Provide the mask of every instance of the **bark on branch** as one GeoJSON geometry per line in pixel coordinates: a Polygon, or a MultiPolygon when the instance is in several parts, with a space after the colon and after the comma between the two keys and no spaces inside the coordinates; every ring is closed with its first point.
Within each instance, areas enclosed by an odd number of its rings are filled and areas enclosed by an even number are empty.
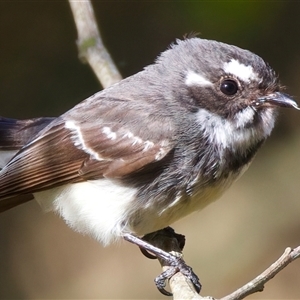
{"type": "Polygon", "coordinates": [[[79,57],[85,61],[87,61],[103,87],[106,88],[121,80],[122,78],[110,55],[106,49],[101,38],[100,34],[91,2],[87,0],[69,0],[69,1],[78,33],[78,38],[77,43],[79,51],[79,57]]]}

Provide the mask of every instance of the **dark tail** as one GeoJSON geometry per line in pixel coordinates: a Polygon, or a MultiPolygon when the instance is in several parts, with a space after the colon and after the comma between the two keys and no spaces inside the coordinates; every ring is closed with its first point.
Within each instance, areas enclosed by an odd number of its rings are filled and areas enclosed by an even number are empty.
{"type": "Polygon", "coordinates": [[[33,139],[37,133],[50,123],[54,118],[37,118],[25,120],[19,120],[8,118],[0,117],[0,150],[18,150],[33,139]]]}
{"type": "MultiPolygon", "coordinates": [[[[13,157],[15,153],[34,138],[36,134],[49,124],[54,118],[39,118],[24,120],[19,120],[8,118],[0,117],[0,173],[2,167],[13,157]]],[[[27,194],[26,195],[22,195],[11,198],[4,199],[0,199],[0,212],[2,212],[33,199],[33,195],[27,194]]]]}

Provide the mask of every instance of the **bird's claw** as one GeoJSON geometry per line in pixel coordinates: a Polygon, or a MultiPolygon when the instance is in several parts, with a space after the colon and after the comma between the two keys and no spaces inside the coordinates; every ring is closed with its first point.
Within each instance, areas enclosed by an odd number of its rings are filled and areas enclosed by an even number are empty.
{"type": "Polygon", "coordinates": [[[174,258],[167,262],[169,266],[168,269],[155,278],[155,283],[158,290],[163,294],[167,296],[172,296],[172,293],[168,292],[165,288],[166,284],[167,279],[168,280],[177,273],[179,272],[183,274],[186,278],[190,280],[194,287],[197,293],[200,293],[201,287],[198,276],[194,273],[191,267],[186,264],[182,258],[175,256],[171,256],[174,258]]]}
{"type": "Polygon", "coordinates": [[[164,295],[168,296],[172,296],[172,293],[171,293],[165,289],[166,283],[166,281],[170,279],[173,275],[174,275],[179,271],[174,267],[170,267],[165,271],[155,278],[155,284],[158,290],[164,295]]]}
{"type": "Polygon", "coordinates": [[[179,272],[183,274],[186,278],[190,280],[198,294],[201,289],[201,285],[198,276],[193,272],[192,268],[187,265],[183,259],[181,252],[185,243],[185,239],[183,235],[177,234],[172,228],[168,227],[163,229],[146,235],[142,238],[139,238],[129,233],[124,234],[124,239],[138,246],[146,257],[153,259],[158,258],[161,264],[168,268],[158,276],[155,278],[155,283],[159,291],[164,295],[171,296],[172,294],[165,289],[166,283],[172,276],[179,272]]]}

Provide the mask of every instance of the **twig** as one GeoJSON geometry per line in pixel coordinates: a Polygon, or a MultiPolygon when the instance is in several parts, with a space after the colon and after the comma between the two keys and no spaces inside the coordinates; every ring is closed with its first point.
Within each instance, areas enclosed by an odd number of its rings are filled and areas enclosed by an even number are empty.
{"type": "MultiPolygon", "coordinates": [[[[218,300],[238,300],[243,299],[252,294],[263,291],[264,285],[274,277],[278,273],[293,261],[300,257],[300,246],[294,249],[287,248],[281,257],[263,272],[251,281],[227,296],[218,299],[208,296],[204,297],[197,294],[193,286],[182,273],[177,273],[171,278],[169,282],[171,290],[173,294],[173,299],[184,299],[188,300],[193,299],[201,300],[205,299],[218,300]]],[[[157,247],[168,252],[172,252],[181,253],[181,247],[177,243],[177,238],[164,235],[163,232],[159,235],[153,235],[153,239],[149,241],[157,247]]],[[[167,270],[168,266],[166,266],[164,261],[160,260],[163,270],[167,270]]]]}
{"type": "Polygon", "coordinates": [[[106,88],[121,80],[122,78],[111,57],[104,46],[100,34],[95,17],[92,5],[89,0],[69,0],[69,1],[77,29],[78,35],[77,46],[78,44],[80,58],[84,58],[89,64],[103,87],[106,88]]]}
{"type": "Polygon", "coordinates": [[[254,293],[262,291],[264,289],[264,285],[289,264],[296,259],[300,257],[300,245],[296,249],[287,248],[281,257],[261,274],[251,281],[235,291],[231,294],[218,300],[236,300],[243,299],[247,296],[254,293]]]}

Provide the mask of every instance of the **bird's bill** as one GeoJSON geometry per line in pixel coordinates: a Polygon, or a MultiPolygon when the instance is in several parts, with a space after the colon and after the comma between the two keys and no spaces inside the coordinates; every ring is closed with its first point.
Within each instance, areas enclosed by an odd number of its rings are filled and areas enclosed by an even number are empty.
{"type": "Polygon", "coordinates": [[[279,107],[294,108],[298,110],[300,110],[297,103],[287,95],[283,93],[278,92],[274,92],[274,93],[268,95],[264,97],[259,98],[255,101],[254,105],[258,107],[265,106],[279,107]]]}

